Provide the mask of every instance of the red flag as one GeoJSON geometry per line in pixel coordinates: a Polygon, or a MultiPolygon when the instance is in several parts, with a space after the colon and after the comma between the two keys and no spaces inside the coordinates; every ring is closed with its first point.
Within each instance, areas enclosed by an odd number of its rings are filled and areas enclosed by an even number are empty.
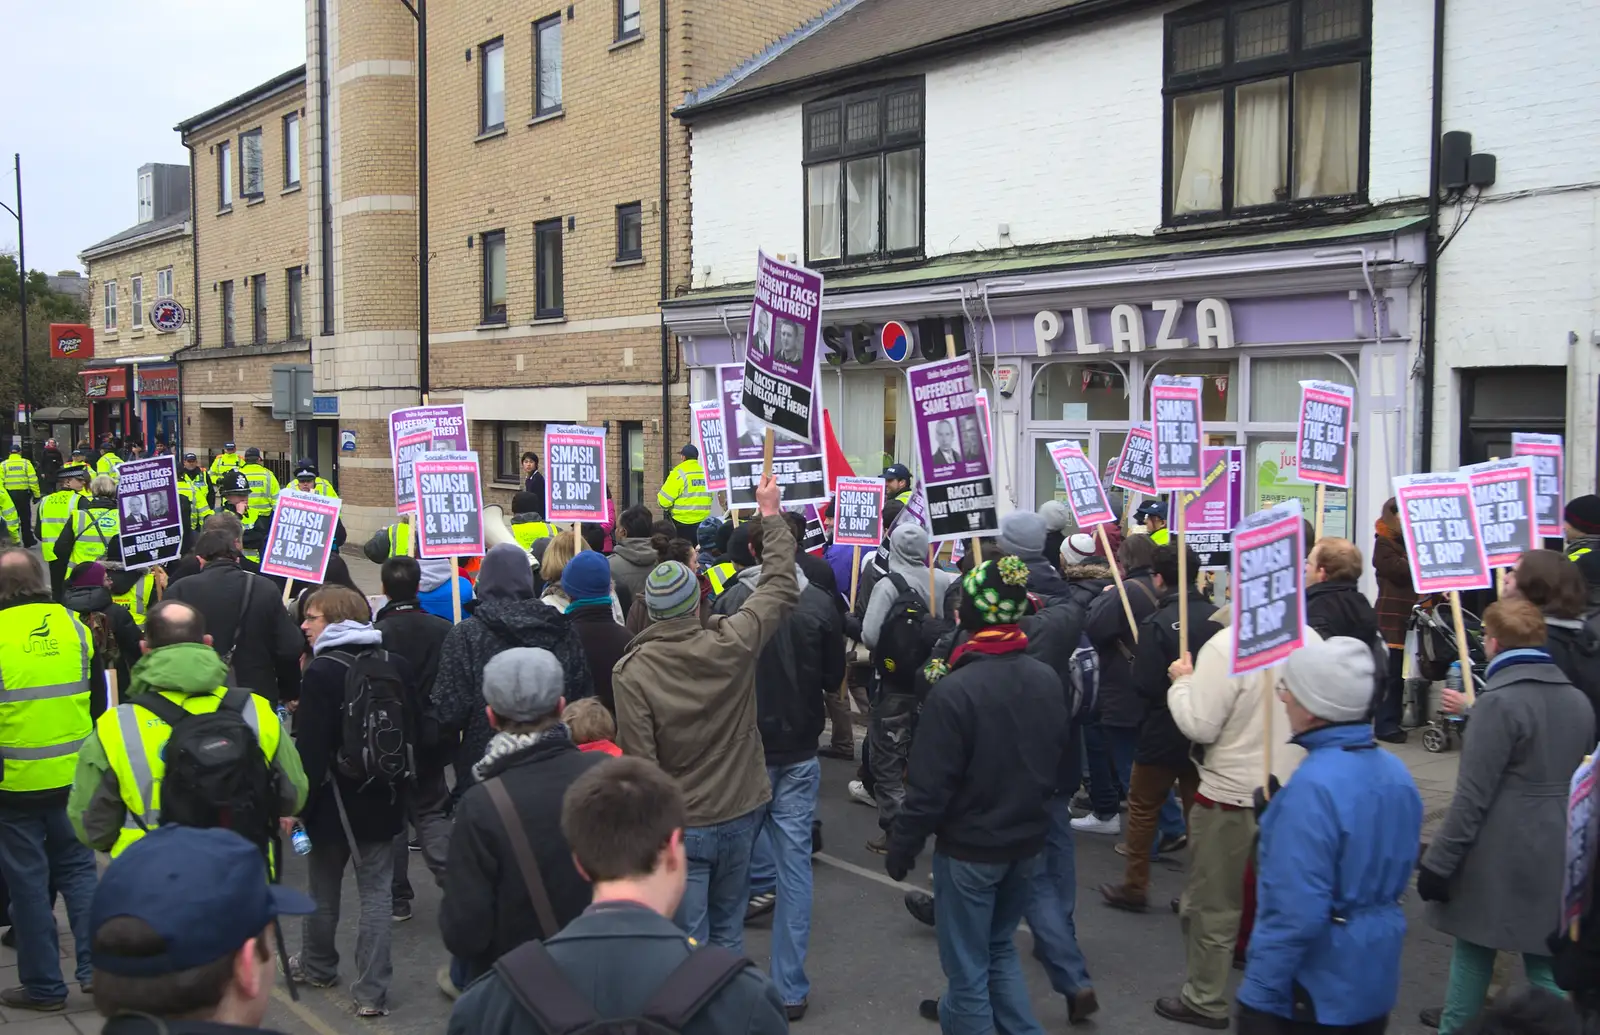
{"type": "Polygon", "coordinates": [[[825,453],[828,481],[828,494],[831,498],[835,492],[835,482],[841,476],[853,477],[855,473],[842,450],[836,438],[828,411],[824,410],[825,453]]]}

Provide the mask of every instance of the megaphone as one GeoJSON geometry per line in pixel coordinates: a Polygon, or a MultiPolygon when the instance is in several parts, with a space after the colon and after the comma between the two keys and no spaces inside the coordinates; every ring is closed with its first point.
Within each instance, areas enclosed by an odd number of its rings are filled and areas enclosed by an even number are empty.
{"type": "Polygon", "coordinates": [[[484,507],[482,513],[486,549],[504,543],[509,543],[519,545],[504,515],[502,507],[496,504],[484,507]]]}

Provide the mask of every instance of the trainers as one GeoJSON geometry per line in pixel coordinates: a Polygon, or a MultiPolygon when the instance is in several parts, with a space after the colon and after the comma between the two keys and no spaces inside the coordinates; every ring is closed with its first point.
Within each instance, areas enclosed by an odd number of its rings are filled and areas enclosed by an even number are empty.
{"type": "Polygon", "coordinates": [[[411,920],[413,916],[412,903],[407,900],[395,900],[392,905],[392,920],[396,922],[402,922],[411,920]]]}
{"type": "Polygon", "coordinates": [[[851,780],[848,785],[848,794],[851,800],[869,807],[876,808],[877,804],[874,797],[866,791],[863,781],[859,780],[851,780]]]}
{"type": "Polygon", "coordinates": [[[422,846],[419,839],[413,838],[408,841],[407,845],[409,852],[422,852],[422,846]]]}
{"type": "Polygon", "coordinates": [[[1079,818],[1072,819],[1070,823],[1072,829],[1077,832],[1110,835],[1120,835],[1122,830],[1121,814],[1114,815],[1106,819],[1102,819],[1091,813],[1079,818]]]}
{"type": "Polygon", "coordinates": [[[1187,847],[1187,834],[1180,834],[1168,837],[1162,837],[1158,843],[1156,851],[1161,855],[1174,853],[1182,850],[1187,847]]]}
{"type": "Polygon", "coordinates": [[[59,1012],[64,1010],[65,998],[53,999],[36,999],[27,990],[24,985],[0,990],[0,1005],[7,1007],[38,1012],[59,1012]]]}
{"type": "Polygon", "coordinates": [[[880,855],[887,855],[887,837],[886,833],[881,833],[866,843],[866,848],[870,851],[880,855]]]}
{"type": "Polygon", "coordinates": [[[287,963],[288,975],[294,982],[316,988],[331,988],[338,983],[337,977],[326,979],[318,979],[308,976],[304,970],[300,953],[289,956],[287,963]]]}
{"type": "Polygon", "coordinates": [[[791,1022],[795,1022],[803,1019],[808,1009],[808,1000],[803,1000],[797,1004],[785,1004],[784,1009],[787,1020],[791,1022]]]}
{"type": "Polygon", "coordinates": [[[771,913],[775,909],[776,896],[775,892],[764,892],[751,895],[748,901],[745,919],[748,922],[771,913]]]}

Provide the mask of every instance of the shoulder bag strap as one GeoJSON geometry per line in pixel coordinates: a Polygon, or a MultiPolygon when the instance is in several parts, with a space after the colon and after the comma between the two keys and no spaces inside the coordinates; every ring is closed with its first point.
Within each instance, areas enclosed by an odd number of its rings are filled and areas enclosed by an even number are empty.
{"type": "Polygon", "coordinates": [[[525,829],[502,780],[497,776],[484,782],[485,789],[507,832],[518,867],[521,872],[544,937],[548,938],[556,934],[559,929],[541,872],[525,829]]]}
{"type": "Polygon", "coordinates": [[[238,617],[229,649],[222,660],[232,669],[232,660],[237,651],[247,624],[248,612],[255,580],[249,572],[243,572],[246,578],[246,584],[238,617]]]}
{"type": "MultiPolygon", "coordinates": [[[[128,703],[147,710],[169,726],[175,726],[190,715],[188,711],[164,696],[159,692],[153,689],[134,698],[128,703]]],[[[131,751],[137,745],[129,745],[131,751]]]]}
{"type": "Polygon", "coordinates": [[[671,972],[643,1009],[642,1015],[675,1031],[682,1031],[690,1020],[751,963],[748,959],[723,947],[707,944],[696,949],[676,968],[671,972]]]}
{"type": "MultiPolygon", "coordinates": [[[[1123,583],[1125,590],[1135,588],[1153,605],[1158,605],[1159,603],[1150,586],[1140,579],[1125,579],[1123,583]]],[[[1115,641],[1115,645],[1126,661],[1131,663],[1134,657],[1134,653],[1132,648],[1125,639],[1119,636],[1115,641]]]]}
{"type": "Polygon", "coordinates": [[[515,999],[532,1015],[545,1035],[565,1035],[593,1025],[600,1020],[591,1003],[579,992],[539,940],[533,939],[506,953],[496,961],[493,967],[515,999]]]}

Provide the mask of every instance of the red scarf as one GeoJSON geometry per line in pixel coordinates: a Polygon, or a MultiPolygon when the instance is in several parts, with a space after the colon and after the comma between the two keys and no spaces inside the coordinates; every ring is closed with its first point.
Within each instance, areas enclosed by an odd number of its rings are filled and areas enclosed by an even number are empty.
{"type": "Polygon", "coordinates": [[[948,660],[949,669],[957,667],[968,654],[1001,655],[1024,651],[1028,644],[1027,635],[1015,624],[1005,624],[987,627],[977,632],[953,650],[948,660]]]}

